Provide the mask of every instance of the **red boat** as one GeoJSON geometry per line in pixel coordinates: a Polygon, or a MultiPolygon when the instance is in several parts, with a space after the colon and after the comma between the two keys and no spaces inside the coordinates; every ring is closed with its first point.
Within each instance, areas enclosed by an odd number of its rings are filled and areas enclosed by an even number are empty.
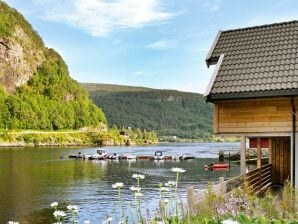
{"type": "Polygon", "coordinates": [[[210,167],[214,169],[221,168],[229,168],[230,165],[227,163],[223,163],[221,164],[214,164],[210,167]]]}
{"type": "Polygon", "coordinates": [[[208,166],[209,165],[205,165],[204,168],[206,170],[210,169],[213,170],[228,170],[230,166],[230,164],[226,163],[221,163],[219,164],[212,164],[208,166]]]}

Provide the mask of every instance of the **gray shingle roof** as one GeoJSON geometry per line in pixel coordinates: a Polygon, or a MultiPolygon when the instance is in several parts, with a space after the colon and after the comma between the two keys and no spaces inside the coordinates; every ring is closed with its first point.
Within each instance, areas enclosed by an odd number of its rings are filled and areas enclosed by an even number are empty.
{"type": "Polygon", "coordinates": [[[217,62],[221,54],[225,55],[214,80],[211,86],[210,91],[207,95],[207,99],[211,100],[233,98],[259,97],[270,96],[298,95],[298,21],[291,21],[289,22],[279,23],[255,27],[231,30],[226,31],[222,31],[216,41],[217,41],[207,56],[206,61],[208,66],[217,62]]]}

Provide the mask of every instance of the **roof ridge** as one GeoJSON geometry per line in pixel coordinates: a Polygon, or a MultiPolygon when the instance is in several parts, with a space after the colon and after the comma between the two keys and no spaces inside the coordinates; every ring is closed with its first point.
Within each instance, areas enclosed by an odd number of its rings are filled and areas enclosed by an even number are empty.
{"type": "Polygon", "coordinates": [[[298,23],[298,20],[291,20],[289,21],[279,22],[268,24],[258,25],[249,27],[237,28],[233,29],[223,30],[222,33],[232,32],[236,31],[247,30],[259,28],[263,28],[272,26],[283,25],[293,23],[298,23]]]}

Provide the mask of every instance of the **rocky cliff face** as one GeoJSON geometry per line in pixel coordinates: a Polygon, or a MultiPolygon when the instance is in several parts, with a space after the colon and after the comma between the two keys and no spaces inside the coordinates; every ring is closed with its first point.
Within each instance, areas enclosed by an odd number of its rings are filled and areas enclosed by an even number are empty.
{"type": "Polygon", "coordinates": [[[106,119],[104,113],[91,102],[86,91],[74,80],[69,75],[68,68],[62,57],[53,49],[48,49],[44,44],[41,38],[33,28],[19,12],[7,5],[4,1],[0,0],[0,129],[24,129],[45,130],[78,129],[84,127],[95,127],[101,123],[106,123],[106,119]]]}
{"type": "Polygon", "coordinates": [[[26,83],[34,73],[36,71],[37,67],[41,65],[45,59],[43,51],[34,47],[34,45],[28,36],[21,27],[16,27],[13,33],[10,37],[2,38],[0,40],[0,83],[4,88],[8,92],[14,92],[15,88],[21,85],[26,83]]]}

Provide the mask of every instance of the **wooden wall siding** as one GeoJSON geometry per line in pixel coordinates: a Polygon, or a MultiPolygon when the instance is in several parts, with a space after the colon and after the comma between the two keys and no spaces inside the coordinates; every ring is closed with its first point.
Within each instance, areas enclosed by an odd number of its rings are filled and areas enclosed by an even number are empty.
{"type": "MultiPolygon", "coordinates": [[[[292,132],[292,111],[291,102],[290,98],[265,98],[263,99],[255,99],[233,100],[221,101],[215,102],[214,119],[214,131],[216,134],[235,133],[241,134],[241,133],[284,132],[292,132]]],[[[298,99],[296,104],[298,105],[298,99]]],[[[296,110],[298,111],[298,106],[296,110]]]]}
{"type": "Polygon", "coordinates": [[[281,137],[277,138],[271,138],[271,146],[270,150],[272,169],[272,183],[275,184],[283,184],[286,179],[290,178],[290,138],[288,137],[279,138],[281,137]]]}

